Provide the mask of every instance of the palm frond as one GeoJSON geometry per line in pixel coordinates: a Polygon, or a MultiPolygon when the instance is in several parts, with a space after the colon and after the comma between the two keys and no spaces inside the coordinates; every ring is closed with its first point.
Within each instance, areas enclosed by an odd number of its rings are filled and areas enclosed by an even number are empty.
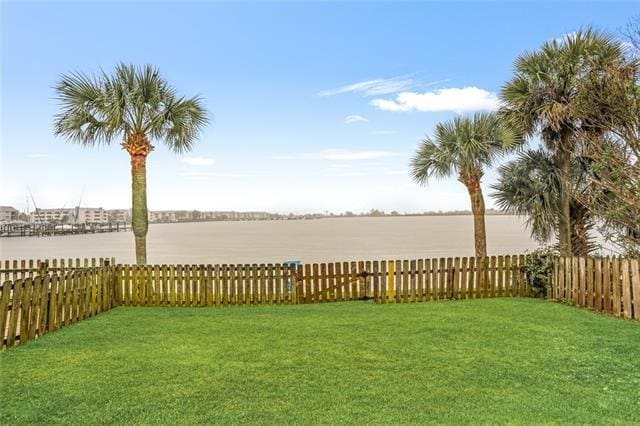
{"type": "Polygon", "coordinates": [[[180,153],[190,150],[203,128],[208,122],[203,100],[197,97],[187,99],[178,97],[175,90],[162,77],[158,69],[150,65],[139,67],[122,63],[117,66],[112,74],[102,72],[97,76],[75,73],[63,76],[55,88],[61,111],[55,118],[54,127],[56,135],[64,136],[71,141],[87,145],[113,142],[116,138],[125,139],[133,133],[143,134],[163,142],[172,150],[180,153]]]}

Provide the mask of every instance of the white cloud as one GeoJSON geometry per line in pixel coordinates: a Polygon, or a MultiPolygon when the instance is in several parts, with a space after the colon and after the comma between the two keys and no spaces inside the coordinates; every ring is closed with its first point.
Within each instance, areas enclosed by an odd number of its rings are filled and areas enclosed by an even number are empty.
{"type": "Polygon", "coordinates": [[[30,159],[36,159],[47,158],[48,156],[48,154],[40,153],[34,153],[32,154],[28,154],[26,157],[30,159]]]}
{"type": "Polygon", "coordinates": [[[347,85],[334,89],[325,90],[318,93],[319,96],[330,96],[347,93],[361,93],[368,96],[373,96],[401,92],[399,91],[407,90],[414,86],[414,79],[403,76],[385,79],[380,78],[359,82],[347,85]]]}
{"type": "Polygon", "coordinates": [[[373,150],[363,150],[359,151],[340,149],[327,149],[319,152],[305,153],[290,155],[273,156],[272,158],[276,160],[322,160],[339,161],[366,160],[393,157],[400,155],[399,153],[389,151],[373,150]]]}
{"type": "Polygon", "coordinates": [[[195,157],[183,157],[180,161],[185,164],[192,166],[209,166],[214,164],[215,160],[213,158],[197,156],[195,157]]]}
{"type": "Polygon", "coordinates": [[[561,35],[561,36],[553,38],[552,40],[557,43],[560,44],[564,43],[566,39],[567,40],[576,38],[577,32],[575,31],[572,32],[566,33],[561,35]]]}
{"type": "Polygon", "coordinates": [[[349,115],[345,117],[344,123],[346,124],[350,124],[360,122],[366,122],[370,121],[365,117],[360,115],[349,115]]]}
{"type": "Polygon", "coordinates": [[[239,178],[254,177],[259,175],[246,174],[244,173],[229,173],[211,172],[207,172],[192,171],[186,172],[179,173],[179,176],[193,178],[198,178],[202,179],[203,178],[214,177],[235,178],[239,178]]]}
{"type": "Polygon", "coordinates": [[[330,172],[325,174],[322,176],[331,177],[359,177],[366,176],[367,174],[363,172],[330,172]]]}
{"type": "Polygon", "coordinates": [[[459,113],[482,110],[496,110],[499,104],[499,100],[496,94],[476,87],[466,87],[462,88],[454,88],[438,89],[434,91],[421,93],[409,92],[403,92],[398,94],[395,99],[391,100],[385,99],[373,99],[370,104],[381,110],[390,111],[400,111],[405,112],[415,110],[425,112],[434,112],[451,111],[459,113]]]}

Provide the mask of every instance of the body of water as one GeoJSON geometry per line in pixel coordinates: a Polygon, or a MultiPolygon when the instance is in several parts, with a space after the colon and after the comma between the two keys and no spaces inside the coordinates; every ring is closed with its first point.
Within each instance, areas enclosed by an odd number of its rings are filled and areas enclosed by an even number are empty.
{"type": "MultiPolygon", "coordinates": [[[[300,260],[304,263],[333,261],[403,259],[473,255],[473,220],[471,216],[421,216],[417,217],[376,217],[333,218],[293,221],[263,221],[151,224],[148,236],[148,263],[204,263],[276,263],[288,260],[300,260]]],[[[118,262],[130,263],[135,261],[133,233],[128,232],[49,237],[17,237],[0,239],[1,259],[115,257],[118,262]]],[[[536,248],[538,244],[531,239],[520,218],[512,216],[486,216],[489,254],[519,254],[536,248]]]]}

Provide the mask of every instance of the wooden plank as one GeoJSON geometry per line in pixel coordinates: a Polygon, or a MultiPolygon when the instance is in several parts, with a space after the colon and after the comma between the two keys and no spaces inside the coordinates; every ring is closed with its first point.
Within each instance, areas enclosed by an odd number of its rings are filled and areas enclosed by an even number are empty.
{"type": "MultiPolygon", "coordinates": [[[[74,285],[75,275],[81,273],[74,270],[71,270],[66,274],[65,279],[66,283],[65,288],[65,296],[64,301],[63,312],[64,326],[70,325],[72,320],[71,315],[71,299],[73,292],[74,285]]],[[[73,265],[72,260],[69,264],[73,265]]]]}
{"type": "Polygon", "coordinates": [[[332,302],[336,302],[338,296],[337,295],[338,293],[336,277],[336,266],[339,264],[331,263],[327,263],[327,281],[326,283],[328,288],[327,297],[327,301],[332,302]]]}
{"type": "Polygon", "coordinates": [[[58,321],[57,316],[57,304],[59,280],[59,273],[56,273],[51,276],[50,285],[50,290],[48,310],[48,331],[53,331],[58,328],[57,325],[58,321]]]}
{"type": "Polygon", "coordinates": [[[633,313],[632,314],[632,318],[639,320],[640,318],[640,259],[630,259],[631,279],[631,292],[633,313]]]}
{"type": "Polygon", "coordinates": [[[621,278],[622,290],[622,316],[628,319],[632,318],[633,314],[632,309],[632,302],[631,279],[631,273],[629,259],[623,258],[620,262],[620,267],[622,279],[621,278]]]}
{"type": "Polygon", "coordinates": [[[343,281],[342,264],[337,261],[334,265],[334,283],[336,288],[335,293],[335,301],[344,301],[344,291],[342,283],[343,281]]]}
{"type": "Polygon", "coordinates": [[[311,297],[310,299],[311,303],[319,303],[319,297],[320,293],[319,288],[319,264],[315,263],[311,265],[311,280],[308,288],[311,292],[311,297]]]}
{"type": "Polygon", "coordinates": [[[388,277],[388,273],[387,269],[388,263],[385,259],[379,262],[379,303],[383,303],[383,304],[388,302],[387,295],[388,277]]]}
{"type": "Polygon", "coordinates": [[[611,264],[611,282],[612,290],[613,312],[614,316],[622,316],[622,288],[620,270],[620,260],[617,258],[613,258],[611,264]]]}
{"type": "Polygon", "coordinates": [[[466,293],[466,297],[470,299],[473,298],[477,298],[476,277],[476,257],[468,257],[467,274],[467,283],[466,287],[467,289],[466,293]]]}
{"type": "Polygon", "coordinates": [[[380,278],[379,261],[373,261],[371,270],[372,272],[372,296],[375,303],[380,303],[380,294],[381,296],[380,285],[381,280],[380,278]]]}
{"type": "Polygon", "coordinates": [[[366,272],[367,270],[364,261],[359,261],[358,264],[356,284],[356,289],[357,299],[362,299],[366,294],[367,283],[366,272]]]}
{"type": "Polygon", "coordinates": [[[396,259],[395,264],[395,302],[399,304],[402,300],[404,294],[403,291],[402,271],[402,261],[396,259]]]}
{"type": "Polygon", "coordinates": [[[221,305],[221,281],[220,277],[221,273],[221,265],[213,265],[213,285],[212,283],[214,293],[213,297],[215,306],[218,307],[221,305]]]}
{"type": "MultiPolygon", "coordinates": [[[[49,275],[45,273],[45,274],[41,276],[40,293],[40,302],[38,310],[38,321],[37,332],[38,338],[48,332],[48,310],[50,293],[51,279],[49,275]]],[[[1,340],[5,330],[0,326],[0,347],[1,345],[1,340]]],[[[3,298],[0,294],[0,300],[3,298]]]]}
{"type": "Polygon", "coordinates": [[[205,273],[206,278],[205,287],[206,288],[205,293],[206,296],[205,305],[209,307],[214,306],[214,284],[213,267],[211,264],[207,264],[205,268],[206,268],[205,273]]]}
{"type": "Polygon", "coordinates": [[[266,272],[266,267],[263,263],[259,265],[256,265],[256,268],[254,270],[255,274],[254,283],[256,290],[257,304],[266,304],[266,298],[265,281],[264,277],[266,272]]]}
{"type": "Polygon", "coordinates": [[[249,269],[249,278],[248,285],[250,293],[250,303],[255,306],[260,305],[259,282],[259,270],[257,264],[248,265],[249,269]]]}
{"type": "Polygon", "coordinates": [[[39,313],[39,309],[41,301],[42,291],[42,276],[34,274],[33,275],[31,302],[30,310],[29,314],[28,335],[28,340],[32,340],[36,337],[38,326],[39,313]]]}
{"type": "Polygon", "coordinates": [[[453,299],[456,300],[460,298],[460,282],[461,262],[459,257],[455,257],[453,261],[452,269],[451,274],[452,272],[452,290],[451,294],[453,299]]]}
{"type": "Polygon", "coordinates": [[[221,306],[228,306],[229,302],[228,301],[228,282],[227,278],[228,274],[228,265],[224,264],[220,266],[220,274],[219,278],[220,282],[220,302],[221,306]]]}
{"type": "Polygon", "coordinates": [[[406,303],[411,301],[411,291],[410,287],[411,285],[410,278],[409,273],[410,275],[410,265],[408,260],[403,260],[401,264],[402,266],[402,299],[401,297],[402,302],[406,303]]]}
{"type": "Polygon", "coordinates": [[[498,297],[498,260],[496,256],[490,256],[491,264],[489,267],[490,272],[489,285],[489,289],[487,295],[489,297],[498,297]]]}
{"type": "Polygon", "coordinates": [[[425,280],[424,259],[418,259],[416,263],[416,301],[421,302],[425,302],[425,291],[424,284],[425,280]]]}
{"type": "MultiPolygon", "coordinates": [[[[9,306],[11,293],[11,289],[13,282],[7,279],[4,282],[0,283],[0,348],[5,347],[6,331],[8,322],[9,312],[9,306]]],[[[8,262],[8,261],[4,263],[6,268],[8,262]]],[[[8,277],[5,274],[4,277],[8,277]]]]}
{"type": "Polygon", "coordinates": [[[595,268],[595,259],[592,257],[586,257],[586,276],[587,306],[591,309],[595,308],[596,301],[596,297],[595,268]]]}
{"type": "Polygon", "coordinates": [[[418,273],[417,268],[417,264],[416,260],[409,260],[408,273],[409,277],[408,282],[408,301],[415,303],[417,300],[417,277],[418,273]]]}
{"type": "Polygon", "coordinates": [[[356,300],[358,296],[358,267],[357,262],[353,261],[350,264],[350,273],[349,277],[350,291],[350,300],[356,300]]]}
{"type": "Polygon", "coordinates": [[[423,283],[424,291],[424,301],[432,300],[432,277],[431,270],[432,266],[431,263],[431,259],[427,258],[428,259],[424,259],[424,285],[423,283]]]}
{"type": "Polygon", "coordinates": [[[29,277],[29,273],[25,273],[24,285],[20,305],[20,328],[19,326],[20,343],[23,343],[29,340],[28,336],[29,334],[29,328],[31,305],[31,298],[33,290],[33,279],[29,277]]]}
{"type": "Polygon", "coordinates": [[[577,261],[578,267],[577,272],[574,279],[577,279],[578,293],[578,305],[582,307],[586,307],[586,263],[584,257],[578,257],[577,261]]]}
{"type": "Polygon", "coordinates": [[[609,258],[601,258],[602,270],[602,282],[603,304],[603,311],[606,313],[611,313],[613,308],[612,303],[612,295],[611,274],[610,265],[611,263],[609,258]]]}
{"type": "Polygon", "coordinates": [[[341,274],[340,279],[340,284],[342,288],[343,300],[348,301],[346,300],[351,300],[351,292],[350,279],[351,275],[349,262],[342,262],[341,274]]]}
{"type": "Polygon", "coordinates": [[[580,287],[579,264],[579,260],[577,257],[573,257],[570,259],[571,263],[571,275],[572,303],[579,306],[580,300],[580,287]]]}
{"type": "Polygon", "coordinates": [[[460,273],[459,288],[458,286],[459,293],[458,297],[461,299],[465,299],[468,298],[468,263],[469,257],[462,257],[460,260],[460,273]]]}
{"type": "Polygon", "coordinates": [[[386,298],[388,302],[395,300],[395,262],[392,260],[387,260],[387,270],[388,268],[386,291],[386,298]]]}
{"type": "Polygon", "coordinates": [[[500,297],[504,297],[506,294],[505,288],[504,271],[505,273],[504,266],[504,260],[505,260],[503,255],[497,256],[496,275],[496,291],[495,296],[500,297]]]}
{"type": "Polygon", "coordinates": [[[56,329],[61,328],[64,324],[63,320],[64,316],[63,308],[65,295],[66,283],[66,277],[70,272],[61,272],[59,279],[58,288],[58,294],[56,302],[56,329]]]}
{"type": "Polygon", "coordinates": [[[320,295],[319,300],[323,303],[328,302],[329,285],[328,281],[327,264],[322,262],[319,266],[319,287],[320,295]]]}
{"type": "Polygon", "coordinates": [[[445,298],[449,299],[453,299],[453,258],[450,257],[446,259],[445,282],[445,298]]]}
{"type": "Polygon", "coordinates": [[[490,278],[490,270],[489,272],[490,264],[490,257],[485,257],[483,258],[479,258],[478,265],[479,270],[478,272],[479,294],[479,298],[487,298],[489,294],[490,278]]]}
{"type": "MultiPolygon", "coordinates": [[[[13,282],[13,294],[11,300],[11,307],[9,313],[8,323],[7,340],[6,346],[11,349],[15,344],[19,317],[20,305],[22,298],[22,292],[24,284],[24,280],[16,278],[13,282]]],[[[14,261],[15,270],[17,266],[14,261]]]]}

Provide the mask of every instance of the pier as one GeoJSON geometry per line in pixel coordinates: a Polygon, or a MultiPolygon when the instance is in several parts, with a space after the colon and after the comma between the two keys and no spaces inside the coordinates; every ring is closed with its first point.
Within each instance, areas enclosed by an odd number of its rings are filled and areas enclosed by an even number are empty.
{"type": "Polygon", "coordinates": [[[131,224],[123,222],[115,222],[113,223],[102,223],[58,224],[48,223],[4,224],[0,225],[0,237],[37,237],[67,235],[90,234],[98,233],[128,231],[131,230],[131,224]]]}

